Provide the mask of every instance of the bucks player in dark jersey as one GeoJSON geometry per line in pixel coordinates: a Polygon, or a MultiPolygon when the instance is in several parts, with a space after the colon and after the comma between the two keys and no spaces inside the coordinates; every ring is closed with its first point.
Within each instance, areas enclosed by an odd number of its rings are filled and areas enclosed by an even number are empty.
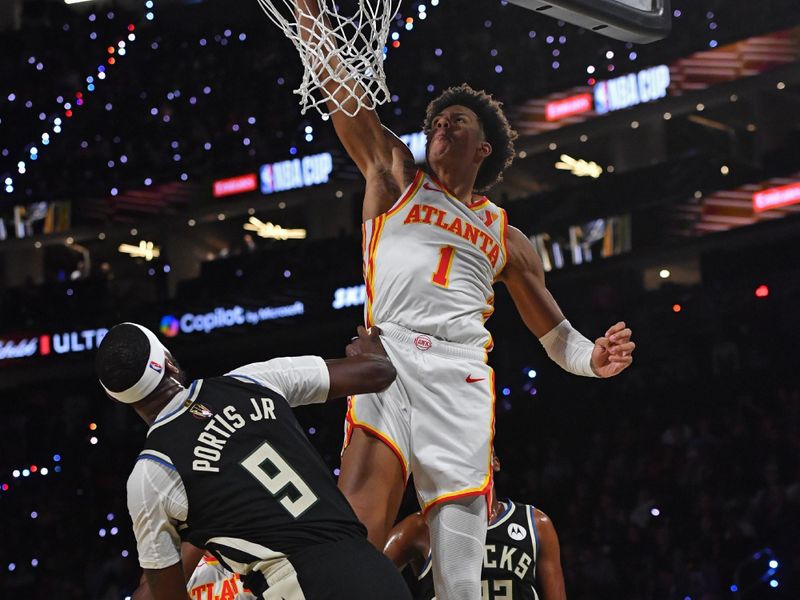
{"type": "MultiPolygon", "coordinates": [[[[490,519],[485,544],[481,578],[481,600],[566,600],[558,538],[552,523],[546,514],[530,505],[498,500],[493,486],[490,496],[490,519]]],[[[415,513],[403,520],[393,529],[383,551],[400,570],[410,565],[418,581],[414,600],[435,600],[431,562],[429,531],[422,513],[415,513]]],[[[494,456],[493,467],[496,473],[500,467],[499,460],[494,456]]]]}
{"type": "Polygon", "coordinates": [[[150,426],[145,445],[128,480],[128,504],[136,537],[140,562],[155,600],[186,600],[186,581],[180,561],[181,541],[209,550],[226,568],[239,574],[244,584],[258,597],[268,600],[365,599],[409,599],[408,591],[394,566],[366,540],[366,532],[292,413],[291,407],[354,394],[381,391],[393,381],[396,372],[382,350],[376,329],[369,333],[362,328],[352,344],[360,346],[357,357],[326,361],[314,356],[275,359],[245,366],[222,376],[187,383],[178,363],[150,330],[132,323],[123,323],[111,329],[99,348],[95,366],[101,383],[110,397],[131,405],[150,426]]]}

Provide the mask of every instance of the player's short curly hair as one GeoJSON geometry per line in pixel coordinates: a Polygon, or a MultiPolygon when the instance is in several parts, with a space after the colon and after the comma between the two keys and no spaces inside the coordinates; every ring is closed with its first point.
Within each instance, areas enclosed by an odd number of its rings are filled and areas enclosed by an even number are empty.
{"type": "Polygon", "coordinates": [[[477,175],[475,186],[475,191],[486,191],[501,180],[504,172],[511,164],[515,155],[514,141],[518,134],[512,129],[502,108],[502,104],[484,91],[477,91],[465,83],[461,85],[449,88],[428,104],[423,129],[428,136],[433,128],[433,120],[441,111],[450,106],[459,105],[469,108],[477,115],[482,126],[486,140],[492,147],[492,153],[483,161],[477,175]]]}

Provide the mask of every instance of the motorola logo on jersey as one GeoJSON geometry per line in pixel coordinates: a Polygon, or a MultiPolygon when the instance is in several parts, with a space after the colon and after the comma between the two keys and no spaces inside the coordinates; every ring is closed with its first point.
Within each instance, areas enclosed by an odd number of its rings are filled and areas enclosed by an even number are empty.
{"type": "Polygon", "coordinates": [[[524,527],[523,527],[517,523],[513,523],[508,526],[508,534],[510,538],[516,541],[524,540],[527,536],[527,532],[524,527]]]}

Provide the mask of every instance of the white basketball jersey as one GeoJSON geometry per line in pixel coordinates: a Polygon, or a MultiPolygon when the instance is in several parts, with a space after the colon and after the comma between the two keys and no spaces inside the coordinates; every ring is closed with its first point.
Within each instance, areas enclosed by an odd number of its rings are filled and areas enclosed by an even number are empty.
{"type": "Polygon", "coordinates": [[[493,283],[507,261],[506,237],[507,219],[506,212],[483,196],[467,206],[449,193],[442,184],[420,170],[411,185],[389,211],[363,224],[363,267],[367,293],[365,316],[367,326],[389,322],[448,341],[491,349],[493,340],[483,324],[493,311],[493,283]]]}
{"type": "Polygon", "coordinates": [[[193,600],[256,600],[256,596],[245,590],[243,585],[239,578],[239,575],[228,571],[221,566],[218,561],[206,555],[201,560],[192,575],[187,585],[188,596],[193,600]]]}

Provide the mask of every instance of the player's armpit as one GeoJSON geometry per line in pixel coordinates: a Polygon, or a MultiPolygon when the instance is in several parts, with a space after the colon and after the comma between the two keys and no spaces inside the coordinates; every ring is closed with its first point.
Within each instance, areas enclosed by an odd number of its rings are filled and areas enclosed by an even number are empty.
{"type": "Polygon", "coordinates": [[[522,319],[531,332],[539,339],[564,319],[564,315],[545,285],[544,270],[540,258],[529,239],[517,228],[509,227],[506,240],[508,251],[507,263],[499,278],[507,287],[522,319]]]}
{"type": "Polygon", "coordinates": [[[565,583],[560,558],[560,547],[558,539],[553,523],[546,514],[536,508],[534,514],[536,528],[539,540],[539,549],[536,564],[538,585],[542,594],[542,600],[566,600],[565,583]]]}
{"type": "Polygon", "coordinates": [[[187,600],[189,597],[186,588],[186,580],[183,573],[182,564],[179,562],[171,566],[163,569],[145,569],[145,574],[154,600],[187,600]]]}

